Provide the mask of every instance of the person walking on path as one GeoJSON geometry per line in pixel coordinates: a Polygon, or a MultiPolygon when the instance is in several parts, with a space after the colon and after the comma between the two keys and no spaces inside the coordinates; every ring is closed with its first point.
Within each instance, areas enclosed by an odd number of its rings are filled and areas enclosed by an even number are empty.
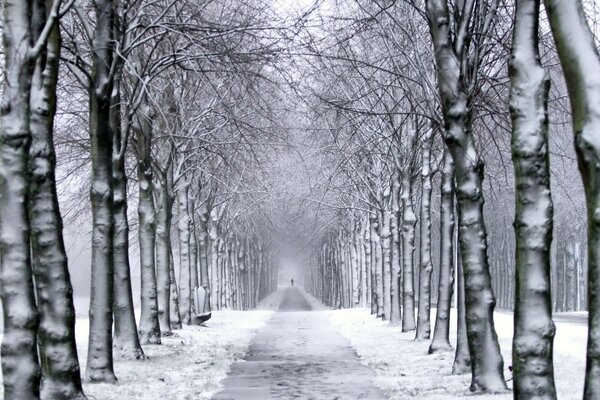
{"type": "Polygon", "coordinates": [[[294,285],[294,280],[295,279],[291,278],[291,284],[292,288],[294,285]]]}

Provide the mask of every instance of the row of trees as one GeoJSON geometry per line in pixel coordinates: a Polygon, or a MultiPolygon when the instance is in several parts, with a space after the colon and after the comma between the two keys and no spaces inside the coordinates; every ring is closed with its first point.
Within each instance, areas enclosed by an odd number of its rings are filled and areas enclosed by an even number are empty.
{"type": "Polygon", "coordinates": [[[254,171],[263,162],[255,149],[279,140],[272,106],[279,95],[266,69],[277,51],[277,38],[264,32],[277,29],[265,2],[94,0],[80,2],[53,0],[5,0],[3,25],[4,49],[0,205],[4,331],[2,353],[4,396],[8,399],[84,399],[75,339],[75,316],[57,187],[73,184],[89,190],[89,204],[78,198],[66,202],[66,207],[80,210],[73,221],[83,224],[91,204],[91,286],[89,344],[85,379],[94,382],[114,382],[113,356],[144,359],[143,345],[161,343],[161,337],[184,325],[197,323],[201,310],[194,307],[193,290],[202,286],[210,295],[211,308],[250,309],[276,288],[276,269],[272,235],[264,224],[256,224],[269,219],[268,211],[260,208],[266,185],[254,171]],[[134,250],[130,238],[138,243],[141,280],[141,317],[136,323],[129,257],[134,250]],[[137,215],[127,212],[133,206],[137,215]]]}
{"type": "Polygon", "coordinates": [[[493,1],[450,2],[438,0],[381,3],[356,1],[331,13],[326,38],[307,53],[320,77],[308,90],[313,92],[312,119],[328,133],[314,140],[322,150],[330,174],[322,200],[330,204],[332,220],[313,241],[305,278],[311,292],[333,307],[368,306],[372,313],[407,331],[416,330],[416,340],[431,340],[430,353],[453,349],[449,341],[449,314],[455,289],[459,320],[454,373],[472,372],[472,392],[498,392],[506,390],[504,366],[493,321],[497,295],[501,306],[515,309],[513,357],[515,399],[556,398],[552,362],[553,323],[552,310],[579,310],[586,303],[590,317],[585,399],[598,396],[596,287],[598,283],[596,256],[596,173],[598,154],[594,111],[598,53],[582,2],[545,1],[551,28],[540,30],[540,1],[518,0],[513,7],[493,1]],[[564,122],[573,121],[576,154],[583,179],[588,223],[573,211],[583,211],[583,190],[573,184],[574,159],[564,122]],[[432,338],[430,315],[432,297],[438,309],[432,338]],[[548,72],[541,62],[560,61],[548,72]],[[505,168],[503,157],[512,156],[513,168],[505,168]],[[513,185],[503,183],[498,174],[514,179],[513,185]],[[548,111],[561,124],[549,125],[548,111]],[[553,230],[561,241],[552,246],[553,230]],[[570,99],[571,112],[566,110],[564,98],[570,99]],[[512,48],[501,46],[512,36],[512,48]],[[509,227],[514,208],[514,231],[509,227]],[[550,153],[558,166],[550,167],[550,153]],[[484,192],[491,201],[484,206],[484,192]],[[550,92],[550,77],[556,84],[550,92]],[[587,225],[587,240],[581,239],[587,225]],[[484,176],[492,182],[487,189],[484,176]],[[561,210],[554,216],[554,204],[561,210]]]}

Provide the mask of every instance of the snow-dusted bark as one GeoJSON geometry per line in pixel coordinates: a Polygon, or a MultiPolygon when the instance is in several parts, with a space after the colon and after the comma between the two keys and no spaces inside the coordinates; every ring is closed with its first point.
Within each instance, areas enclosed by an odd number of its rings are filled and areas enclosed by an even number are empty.
{"type": "Polygon", "coordinates": [[[350,245],[350,254],[352,273],[352,277],[351,281],[352,285],[352,307],[358,306],[359,302],[360,274],[360,270],[359,237],[359,227],[357,221],[353,219],[352,234],[350,245]]]}
{"type": "Polygon", "coordinates": [[[471,372],[471,359],[467,334],[466,312],[465,301],[464,273],[462,267],[459,250],[458,250],[456,266],[457,264],[457,341],[454,362],[453,361],[452,373],[456,375],[463,374],[471,372]]]}
{"type": "Polygon", "coordinates": [[[443,157],[442,166],[440,216],[440,261],[437,306],[435,326],[433,339],[429,349],[429,354],[433,353],[453,350],[449,341],[450,321],[450,314],[454,285],[454,251],[454,234],[455,228],[454,211],[455,207],[454,202],[454,165],[450,155],[446,150],[443,157]]]}
{"type": "Polygon", "coordinates": [[[387,209],[381,213],[381,228],[382,257],[383,305],[383,320],[389,320],[391,312],[391,267],[392,245],[393,245],[391,229],[391,210],[387,209]]]}
{"type": "Polygon", "coordinates": [[[30,252],[30,231],[27,206],[28,194],[28,153],[31,139],[29,122],[31,81],[35,62],[27,56],[32,41],[30,26],[31,1],[4,1],[3,37],[4,41],[3,102],[1,110],[0,139],[0,241],[2,253],[1,262],[1,292],[4,320],[4,330],[1,359],[3,375],[4,395],[7,399],[25,400],[39,398],[40,369],[38,362],[36,333],[39,322],[34,293],[30,252]]]}
{"type": "Polygon", "coordinates": [[[366,248],[367,242],[365,239],[365,233],[367,232],[366,225],[368,225],[367,218],[363,218],[360,225],[360,229],[358,233],[359,237],[359,242],[358,242],[360,258],[360,303],[362,307],[368,307],[370,300],[369,296],[370,294],[368,283],[369,266],[369,258],[367,254],[366,248]]]}
{"type": "Polygon", "coordinates": [[[179,235],[179,254],[180,258],[179,271],[179,312],[182,323],[189,324],[190,320],[191,300],[190,260],[190,221],[188,213],[189,203],[189,185],[186,181],[177,192],[178,208],[178,222],[177,226],[179,235]]]}
{"type": "Polygon", "coordinates": [[[415,322],[414,277],[413,279],[414,269],[415,235],[415,228],[417,221],[413,208],[412,191],[412,186],[410,178],[410,172],[407,164],[401,174],[401,199],[402,229],[401,233],[402,251],[402,307],[403,311],[402,318],[402,331],[406,332],[411,331],[416,329],[415,322]]]}
{"type": "MultiPolygon", "coordinates": [[[[210,255],[209,259],[210,265],[210,277],[211,309],[218,309],[219,293],[219,288],[220,282],[218,279],[218,223],[219,219],[217,210],[212,208],[209,218],[209,234],[208,238],[210,243],[210,255]]],[[[247,257],[247,246],[243,256],[247,257]]],[[[246,289],[245,295],[248,294],[246,289]]]]}
{"type": "Polygon", "coordinates": [[[400,246],[399,214],[400,178],[399,170],[396,170],[392,178],[391,208],[392,214],[391,213],[390,227],[392,236],[391,265],[391,303],[390,326],[397,326],[401,324],[401,289],[400,285],[401,281],[400,277],[401,269],[400,246]]]}
{"type": "Polygon", "coordinates": [[[113,180],[114,190],[113,194],[114,208],[113,256],[114,264],[114,316],[113,349],[119,357],[139,359],[146,357],[140,345],[134,311],[129,258],[129,228],[127,212],[127,178],[125,168],[125,161],[127,141],[121,134],[121,107],[117,106],[120,102],[119,83],[115,83],[112,102],[115,106],[111,110],[111,124],[114,136],[113,147],[113,180]]]}
{"type": "Polygon", "coordinates": [[[136,130],[136,146],[138,189],[138,220],[138,233],[140,253],[141,293],[141,314],[138,328],[140,343],[145,344],[161,344],[161,334],[158,317],[157,287],[155,263],[156,219],[152,184],[153,180],[151,151],[152,145],[152,122],[153,116],[148,106],[142,106],[138,113],[138,126],[136,130]]]}
{"type": "Polygon", "coordinates": [[[198,225],[196,229],[198,234],[198,248],[199,268],[200,272],[199,277],[200,285],[207,290],[208,294],[209,286],[208,250],[209,241],[207,227],[208,229],[208,220],[209,216],[205,205],[202,205],[198,220],[198,225]]]}
{"type": "Polygon", "coordinates": [[[370,230],[372,270],[373,272],[373,292],[376,314],[380,318],[383,314],[383,271],[382,256],[381,237],[379,233],[380,228],[378,215],[380,211],[376,210],[370,217],[370,230]]]}
{"type": "MultiPolygon", "coordinates": [[[[73,304],[73,289],[71,285],[63,236],[63,227],[56,189],[56,155],[54,151],[54,117],[56,113],[56,88],[60,55],[60,33],[57,21],[43,51],[43,57],[39,57],[35,68],[31,90],[31,116],[30,125],[31,133],[30,164],[31,172],[29,210],[31,221],[31,250],[40,323],[38,333],[42,379],[40,399],[85,399],[83,392],[75,342],[75,310],[73,304]]],[[[39,6],[35,11],[35,18],[39,19],[38,28],[42,30],[47,10],[39,6]]],[[[6,398],[12,398],[10,394],[6,398]]]]}
{"type": "MultiPolygon", "coordinates": [[[[484,222],[483,207],[484,202],[482,190],[483,172],[483,163],[476,148],[472,132],[471,114],[468,95],[462,77],[461,68],[469,62],[463,59],[469,26],[480,26],[471,21],[474,2],[467,2],[451,22],[447,0],[426,0],[426,10],[434,47],[438,83],[445,123],[444,139],[455,164],[456,178],[456,189],[459,219],[460,243],[465,279],[465,298],[469,344],[472,364],[472,380],[470,390],[476,392],[497,392],[507,390],[503,374],[503,362],[493,319],[495,299],[491,286],[491,280],[487,255],[487,235],[484,222]],[[451,34],[450,23],[454,23],[459,31],[456,37],[451,34]]],[[[478,18],[488,17],[485,13],[477,14],[478,18]]]]}
{"type": "Polygon", "coordinates": [[[109,0],[95,0],[96,22],[93,41],[93,63],[92,84],[89,89],[90,101],[90,123],[92,166],[91,204],[92,208],[92,253],[91,272],[92,278],[90,302],[90,323],[87,366],[85,376],[87,380],[97,382],[112,382],[116,381],[113,369],[112,338],[113,312],[113,235],[114,221],[112,169],[112,148],[113,134],[110,124],[110,116],[113,81],[111,70],[113,55],[114,2],[109,0]]]}
{"type": "Polygon", "coordinates": [[[538,47],[538,36],[540,0],[517,0],[509,72],[511,83],[510,105],[513,125],[512,136],[512,156],[515,169],[516,207],[514,224],[516,243],[516,282],[514,320],[513,355],[514,399],[556,399],[553,365],[553,341],[556,328],[552,320],[550,278],[550,271],[553,207],[550,188],[547,103],[550,84],[549,76],[541,65],[538,47]]]}
{"type": "Polygon", "coordinates": [[[366,288],[367,290],[365,294],[366,301],[369,306],[372,314],[376,314],[376,301],[374,301],[373,282],[373,270],[372,268],[373,262],[371,240],[371,234],[370,219],[368,216],[364,218],[364,237],[365,259],[365,264],[366,274],[365,272],[366,288]]]}
{"type": "Polygon", "coordinates": [[[182,329],[182,322],[180,317],[179,308],[179,293],[175,275],[174,259],[173,254],[171,249],[171,253],[169,267],[170,291],[170,295],[169,299],[170,303],[169,307],[170,315],[170,325],[171,329],[182,329]]]}
{"type": "Polygon", "coordinates": [[[195,213],[195,202],[193,198],[189,202],[189,208],[188,213],[190,220],[190,276],[191,286],[192,290],[199,287],[198,264],[198,244],[197,229],[195,213]]]}
{"type": "Polygon", "coordinates": [[[431,296],[431,277],[433,270],[433,266],[431,258],[431,195],[432,191],[431,174],[431,148],[433,137],[433,130],[430,129],[423,135],[422,152],[421,185],[422,189],[419,224],[420,231],[419,250],[420,254],[419,283],[418,315],[416,337],[417,340],[425,340],[430,338],[431,329],[430,318],[431,296]]]}
{"type": "Polygon", "coordinates": [[[171,233],[172,211],[174,197],[171,192],[170,185],[172,182],[171,174],[172,172],[169,155],[165,155],[163,165],[164,170],[155,175],[154,193],[156,212],[156,239],[155,246],[158,317],[160,329],[163,336],[168,336],[172,334],[170,317],[171,313],[170,306],[171,280],[170,275],[170,268],[172,255],[171,242],[171,233]]]}
{"type": "MultiPolygon", "coordinates": [[[[37,304],[40,320],[38,331],[39,348],[42,371],[41,399],[85,399],[82,388],[75,339],[75,314],[67,259],[63,237],[63,226],[58,201],[55,176],[56,158],[53,139],[54,119],[56,112],[56,90],[60,51],[60,39],[59,24],[55,23],[46,45],[37,61],[33,76],[31,91],[31,109],[30,128],[32,141],[29,154],[31,171],[29,209],[31,228],[31,243],[32,265],[35,281],[37,304]]],[[[35,10],[34,19],[38,20],[37,29],[41,30],[46,19],[46,10],[42,1],[35,10]]],[[[7,398],[14,398],[11,394],[7,394],[7,398]]]]}
{"type": "Polygon", "coordinates": [[[600,399],[600,200],[600,143],[598,139],[600,130],[600,59],[593,34],[588,25],[581,0],[568,1],[546,0],[545,4],[549,17],[550,26],[554,37],[567,84],[571,104],[577,156],[583,180],[587,203],[588,229],[588,295],[589,329],[587,348],[587,357],[584,398],[589,399],[600,399]]]}

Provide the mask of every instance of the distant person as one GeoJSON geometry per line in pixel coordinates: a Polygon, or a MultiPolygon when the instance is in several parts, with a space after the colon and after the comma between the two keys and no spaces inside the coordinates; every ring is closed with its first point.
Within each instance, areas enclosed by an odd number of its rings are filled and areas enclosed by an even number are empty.
{"type": "Polygon", "coordinates": [[[294,284],[294,280],[292,277],[291,281],[291,285],[293,288],[294,284]]]}

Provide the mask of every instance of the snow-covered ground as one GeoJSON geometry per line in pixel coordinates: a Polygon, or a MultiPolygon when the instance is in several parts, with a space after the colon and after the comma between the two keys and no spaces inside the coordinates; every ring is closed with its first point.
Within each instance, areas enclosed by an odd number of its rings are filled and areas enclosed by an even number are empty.
{"type": "MultiPolygon", "coordinates": [[[[364,364],[374,369],[377,373],[376,384],[384,390],[391,399],[453,399],[467,395],[470,382],[470,375],[454,376],[450,374],[453,360],[453,353],[427,355],[429,342],[415,342],[414,332],[402,333],[400,328],[389,327],[387,323],[370,315],[369,310],[362,308],[343,310],[330,310],[326,312],[330,319],[343,335],[348,338],[364,364]]],[[[587,325],[579,323],[557,322],[557,334],[555,340],[554,365],[558,396],[561,400],[582,399],[585,366],[585,349],[587,337],[587,325]]],[[[495,314],[495,322],[505,363],[506,378],[511,379],[508,367],[511,363],[512,321],[512,314],[503,312],[495,314]]],[[[512,393],[477,396],[477,399],[512,400],[512,393]]],[[[457,322],[454,314],[451,321],[453,328],[457,322]]],[[[432,322],[435,317],[435,310],[432,311],[432,322]]],[[[451,337],[451,342],[455,344],[455,337],[451,337]]],[[[509,388],[513,384],[509,381],[509,388]]]]}
{"type": "MultiPolygon", "coordinates": [[[[267,323],[281,302],[284,291],[279,290],[263,301],[256,310],[243,312],[226,310],[214,312],[211,320],[199,327],[186,327],[171,338],[163,338],[163,345],[143,347],[150,360],[115,360],[115,369],[119,382],[115,385],[85,384],[84,388],[90,399],[140,399],[157,400],[208,399],[218,391],[233,362],[244,357],[254,334],[267,323]]],[[[427,355],[429,342],[415,342],[413,333],[402,333],[400,328],[390,328],[388,323],[375,318],[366,309],[330,310],[307,293],[307,298],[315,313],[328,317],[341,334],[347,338],[359,356],[362,363],[376,371],[375,384],[385,391],[390,399],[453,399],[468,395],[470,375],[454,376],[450,374],[454,353],[427,355]]],[[[586,317],[582,313],[558,317],[554,357],[556,381],[560,400],[582,399],[587,333],[587,323],[568,322],[571,318],[580,321],[586,317]]],[[[513,325],[511,313],[502,311],[495,314],[495,323],[499,336],[508,380],[513,325]]],[[[77,307],[77,342],[83,371],[87,350],[88,324],[81,307],[77,307]]],[[[483,400],[512,400],[512,392],[493,396],[476,396],[483,400]]],[[[451,320],[453,332],[457,321],[453,313],[451,320]]],[[[435,308],[432,313],[432,322],[435,317],[435,308]]]]}
{"type": "MultiPolygon", "coordinates": [[[[201,326],[186,326],[172,337],[162,339],[163,344],[144,346],[144,350],[149,359],[145,360],[115,360],[114,368],[118,379],[117,384],[94,384],[84,383],[84,390],[89,399],[100,400],[155,400],[162,399],[167,400],[208,399],[221,388],[220,382],[225,378],[232,363],[245,355],[251,339],[258,330],[267,323],[281,300],[281,292],[276,292],[261,303],[260,309],[246,312],[225,310],[213,312],[211,319],[201,326]]],[[[88,338],[89,320],[78,316],[76,324],[76,337],[82,371],[85,371],[88,338]]],[[[4,393],[0,384],[0,399],[4,393]]]]}

